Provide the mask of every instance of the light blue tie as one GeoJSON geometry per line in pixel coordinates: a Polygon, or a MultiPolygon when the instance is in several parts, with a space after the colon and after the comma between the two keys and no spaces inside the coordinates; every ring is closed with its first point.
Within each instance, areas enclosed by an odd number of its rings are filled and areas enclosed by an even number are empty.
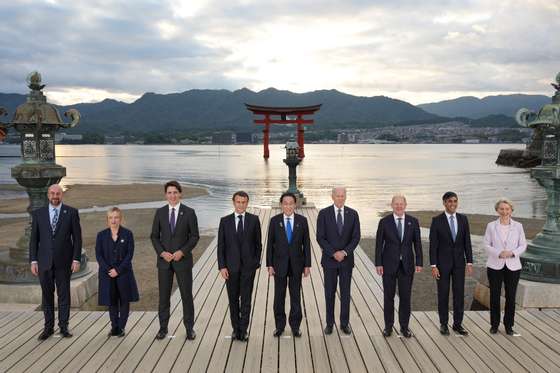
{"type": "Polygon", "coordinates": [[[455,242],[456,241],[456,237],[457,235],[455,227],[454,217],[452,214],[450,217],[450,225],[452,236],[453,242],[455,242]]]}
{"type": "Polygon", "coordinates": [[[291,218],[286,218],[286,223],[285,227],[287,239],[289,244],[291,244],[292,240],[292,233],[291,218]]]}
{"type": "Polygon", "coordinates": [[[52,232],[54,233],[56,229],[56,227],[58,220],[58,209],[54,209],[53,214],[53,216],[51,224],[52,232]]]}

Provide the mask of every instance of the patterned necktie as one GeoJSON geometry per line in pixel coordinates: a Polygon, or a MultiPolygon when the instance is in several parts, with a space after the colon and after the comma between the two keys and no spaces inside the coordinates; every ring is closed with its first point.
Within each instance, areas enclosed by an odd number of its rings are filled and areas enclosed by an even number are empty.
{"type": "Polygon", "coordinates": [[[457,241],[456,240],[457,233],[455,227],[454,217],[452,214],[449,219],[450,219],[449,222],[450,225],[453,242],[457,241]]]}
{"type": "Polygon", "coordinates": [[[291,218],[287,217],[289,218],[286,218],[286,222],[285,229],[288,242],[290,245],[292,242],[292,233],[291,218]]]}
{"type": "Polygon", "coordinates": [[[243,224],[243,215],[238,215],[237,234],[237,238],[240,244],[241,243],[242,243],[244,227],[243,224]]]}
{"type": "Polygon", "coordinates": [[[176,225],[175,218],[175,208],[172,208],[171,213],[170,219],[169,222],[171,232],[173,235],[175,228],[175,223],[176,225]]]}
{"type": "Polygon", "coordinates": [[[398,218],[397,219],[398,223],[397,225],[397,229],[400,241],[402,242],[403,238],[403,233],[402,218],[400,217],[398,218]]]}
{"type": "Polygon", "coordinates": [[[54,209],[53,216],[51,224],[52,231],[53,233],[55,232],[58,220],[58,209],[54,209]]]}
{"type": "Polygon", "coordinates": [[[339,235],[342,235],[343,227],[343,222],[342,218],[341,209],[339,208],[338,210],[336,222],[337,227],[339,235]]]}

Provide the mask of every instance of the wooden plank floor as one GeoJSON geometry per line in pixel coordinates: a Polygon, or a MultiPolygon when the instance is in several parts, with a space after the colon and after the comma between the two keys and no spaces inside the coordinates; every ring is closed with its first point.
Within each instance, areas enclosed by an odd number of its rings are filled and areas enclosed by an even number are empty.
{"type": "MultiPolygon", "coordinates": [[[[321,252],[315,238],[317,209],[305,208],[298,211],[309,219],[313,255],[311,277],[303,279],[302,298],[304,316],[301,328],[302,338],[293,338],[288,330],[281,338],[273,338],[274,322],[272,307],[274,286],[264,267],[257,271],[254,285],[249,343],[232,341],[226,288],[217,270],[215,239],[196,264],[193,272],[197,339],[187,342],[182,321],[182,310],[178,291],[172,295],[172,315],[169,323],[170,337],[160,342],[154,339],[159,327],[157,312],[134,312],[130,315],[125,338],[108,338],[109,318],[106,312],[72,312],[70,324],[74,337],[69,339],[53,338],[41,343],[35,339],[42,329],[42,314],[38,312],[0,312],[0,372],[283,372],[446,372],[560,372],[560,314],[558,310],[516,312],[516,330],[522,335],[508,338],[502,331],[497,335],[489,334],[488,312],[465,311],[465,326],[470,332],[469,337],[443,336],[439,334],[437,312],[414,312],[410,324],[414,337],[410,339],[400,338],[397,328],[391,338],[383,338],[383,295],[381,278],[375,274],[374,265],[359,247],[356,252],[356,265],[353,273],[351,315],[352,335],[346,336],[336,328],[329,337],[323,334],[325,311],[322,271],[320,265],[321,252]]],[[[260,216],[265,248],[269,218],[279,212],[277,208],[252,209],[260,216]]],[[[337,300],[336,316],[340,310],[337,300]]]]}

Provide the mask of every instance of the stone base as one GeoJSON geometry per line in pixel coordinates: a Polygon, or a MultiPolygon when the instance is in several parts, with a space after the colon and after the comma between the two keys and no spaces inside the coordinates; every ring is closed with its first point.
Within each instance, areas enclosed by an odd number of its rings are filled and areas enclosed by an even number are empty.
{"type": "MultiPolygon", "coordinates": [[[[553,284],[529,281],[521,279],[519,282],[516,295],[516,306],[522,308],[560,308],[560,284],[553,284]]],[[[478,275],[478,282],[475,288],[473,296],[479,302],[486,307],[490,309],[490,291],[485,271],[481,271],[478,275]]],[[[502,287],[501,308],[503,309],[505,303],[504,292],[502,287]]]]}
{"type": "MultiPolygon", "coordinates": [[[[42,301],[41,288],[39,284],[0,284],[0,303],[14,303],[35,304],[40,305],[42,301]]],[[[89,272],[87,275],[71,281],[71,307],[79,307],[88,299],[92,296],[97,293],[98,287],[98,264],[95,262],[88,262],[89,272]]],[[[55,304],[57,299],[55,294],[55,304]]]]}
{"type": "Polygon", "coordinates": [[[541,164],[541,161],[539,157],[526,150],[518,149],[502,149],[500,152],[496,161],[496,164],[505,166],[509,166],[523,168],[530,168],[535,167],[541,164]]]}

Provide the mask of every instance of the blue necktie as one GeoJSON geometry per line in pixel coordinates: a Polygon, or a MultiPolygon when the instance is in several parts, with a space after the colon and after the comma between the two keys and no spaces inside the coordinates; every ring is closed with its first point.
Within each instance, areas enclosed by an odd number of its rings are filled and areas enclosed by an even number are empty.
{"type": "Polygon", "coordinates": [[[286,218],[286,223],[285,228],[287,239],[289,244],[291,244],[292,240],[292,233],[291,218],[286,218]]]}
{"type": "Polygon", "coordinates": [[[338,210],[336,222],[337,228],[339,235],[342,235],[343,227],[343,222],[342,218],[341,209],[339,208],[338,210]]]}
{"type": "Polygon", "coordinates": [[[403,238],[403,233],[402,218],[397,218],[398,221],[397,228],[398,233],[400,241],[402,242],[403,238]]]}
{"type": "Polygon", "coordinates": [[[457,241],[456,240],[457,233],[456,232],[454,220],[454,216],[452,214],[450,217],[450,225],[453,242],[457,241]]]}
{"type": "Polygon", "coordinates": [[[56,229],[56,227],[58,220],[58,209],[54,209],[53,216],[51,224],[52,232],[54,233],[56,229]]]}

